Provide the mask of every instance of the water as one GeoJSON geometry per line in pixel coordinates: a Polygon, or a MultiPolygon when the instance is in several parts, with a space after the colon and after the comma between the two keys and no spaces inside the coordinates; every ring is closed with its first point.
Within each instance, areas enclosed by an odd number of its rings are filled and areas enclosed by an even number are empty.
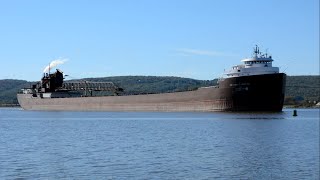
{"type": "Polygon", "coordinates": [[[287,109],[280,113],[257,113],[253,114],[247,113],[149,113],[93,112],[38,112],[26,111],[16,108],[1,108],[0,113],[0,179],[319,179],[319,109],[298,109],[298,117],[292,117],[292,109],[287,109]]]}

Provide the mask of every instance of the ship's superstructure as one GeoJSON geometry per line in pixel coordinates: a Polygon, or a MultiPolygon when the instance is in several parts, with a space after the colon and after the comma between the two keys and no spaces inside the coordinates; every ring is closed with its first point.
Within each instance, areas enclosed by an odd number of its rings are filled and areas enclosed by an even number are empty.
{"type": "Polygon", "coordinates": [[[279,68],[277,67],[273,67],[272,64],[273,60],[271,55],[268,55],[268,53],[261,53],[258,46],[256,46],[253,53],[253,57],[244,59],[242,61],[244,64],[233,66],[230,70],[225,72],[226,78],[238,77],[245,76],[259,75],[268,74],[274,74],[279,73],[279,68]]]}
{"type": "Polygon", "coordinates": [[[100,82],[78,81],[72,81],[64,82],[64,76],[61,70],[57,69],[55,73],[50,74],[45,72],[40,82],[32,86],[32,88],[26,88],[22,89],[22,94],[32,94],[33,97],[48,98],[58,98],[79,97],[83,97],[92,96],[94,91],[107,91],[116,94],[124,90],[118,87],[111,82],[100,82]]]}
{"type": "Polygon", "coordinates": [[[122,89],[116,86],[111,82],[102,82],[72,81],[64,82],[63,72],[59,70],[52,74],[44,74],[43,79],[31,88],[23,89],[22,93],[17,95],[18,100],[22,108],[29,110],[86,111],[185,111],[282,111],[284,98],[286,77],[285,73],[279,73],[279,68],[272,66],[273,58],[266,53],[262,55],[256,45],[252,58],[241,60],[245,64],[234,66],[230,70],[225,72],[225,77],[220,79],[217,86],[205,87],[198,88],[197,90],[181,92],[138,95],[119,95],[122,89]],[[106,95],[97,97],[91,94],[95,91],[108,91],[110,95],[106,95]]]}

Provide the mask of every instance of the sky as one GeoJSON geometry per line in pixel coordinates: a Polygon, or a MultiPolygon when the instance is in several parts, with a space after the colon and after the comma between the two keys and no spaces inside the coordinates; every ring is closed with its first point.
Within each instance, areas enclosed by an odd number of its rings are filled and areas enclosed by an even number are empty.
{"type": "Polygon", "coordinates": [[[62,70],[70,79],[90,77],[98,77],[136,75],[167,76],[176,76],[207,80],[221,77],[224,71],[234,65],[241,64],[240,60],[251,56],[254,45],[258,45],[262,51],[266,50],[272,55],[274,60],[273,65],[280,67],[280,71],[292,75],[319,75],[319,0],[149,0],[56,0],[52,1],[34,0],[0,0],[0,60],[1,64],[0,79],[20,79],[32,81],[39,81],[43,74],[43,70],[51,61],[56,60],[65,62],[55,67],[62,70]]]}

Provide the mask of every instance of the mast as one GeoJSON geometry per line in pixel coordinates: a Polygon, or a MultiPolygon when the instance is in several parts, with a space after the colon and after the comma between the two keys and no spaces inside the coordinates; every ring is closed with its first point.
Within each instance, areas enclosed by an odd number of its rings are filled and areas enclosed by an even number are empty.
{"type": "Polygon", "coordinates": [[[259,52],[260,54],[259,48],[256,44],[256,47],[254,49],[254,57],[258,57],[259,52]]]}

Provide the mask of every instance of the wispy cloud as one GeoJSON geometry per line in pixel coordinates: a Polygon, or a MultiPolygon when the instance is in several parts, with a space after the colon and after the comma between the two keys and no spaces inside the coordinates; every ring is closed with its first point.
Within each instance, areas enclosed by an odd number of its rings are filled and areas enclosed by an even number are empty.
{"type": "Polygon", "coordinates": [[[205,50],[194,49],[184,48],[178,48],[180,49],[176,49],[176,53],[179,55],[184,56],[199,55],[204,56],[220,56],[218,57],[225,56],[235,56],[234,54],[221,52],[205,50]]]}

